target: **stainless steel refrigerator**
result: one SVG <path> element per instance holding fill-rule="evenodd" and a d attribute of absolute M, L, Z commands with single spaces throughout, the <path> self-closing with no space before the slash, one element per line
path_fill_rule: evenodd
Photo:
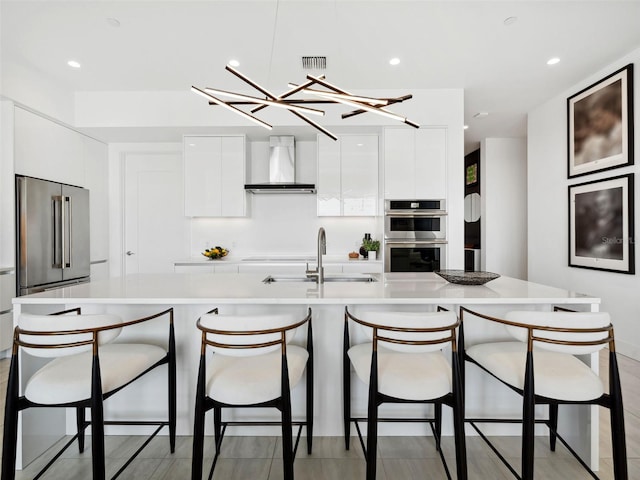
<path fill-rule="evenodd" d="M 24 295 L 70 284 L 89 281 L 90 272 L 89 213 L 89 190 L 82 188 L 24 176 L 16 176 L 16 199 L 18 287 L 18 295 Z"/>

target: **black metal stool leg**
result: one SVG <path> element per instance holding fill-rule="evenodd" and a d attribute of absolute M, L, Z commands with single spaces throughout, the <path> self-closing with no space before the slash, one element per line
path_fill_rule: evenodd
<path fill-rule="evenodd" d="M 13 352 L 8 379 L 4 418 L 3 439 L 2 462 L 2 467 L 1 476 L 2 480 L 15 480 L 15 475 L 16 452 L 18 437 L 18 419 L 19 411 L 18 406 L 19 386 L 18 363 L 17 353 Z"/>
<path fill-rule="evenodd" d="M 624 418 L 622 395 L 619 374 L 615 352 L 610 352 L 609 357 L 609 375 L 611 404 L 610 409 L 610 414 L 612 438 L 612 443 L 614 470 L 614 478 L 617 480 L 628 480 L 628 473 Z"/>
<path fill-rule="evenodd" d="M 287 358 L 284 354 L 282 357 L 282 375 L 281 379 L 283 392 L 282 397 L 282 432 L 283 454 L 283 460 L 284 480 L 294 480 L 293 457 L 292 425 L 290 391 L 288 372 Z"/>
<path fill-rule="evenodd" d="M 76 419 L 78 438 L 78 442 L 79 452 L 82 453 L 84 452 L 85 444 L 85 433 L 86 413 L 84 407 L 76 407 Z"/>
<path fill-rule="evenodd" d="M 213 410 L 214 412 L 214 434 L 216 454 L 220 454 L 219 449 L 221 436 L 222 426 L 222 408 L 218 406 L 214 406 Z"/>
<path fill-rule="evenodd" d="M 193 441 L 192 460 L 192 480 L 202 480 L 203 462 L 204 434 L 205 426 L 205 364 L 206 362 L 204 352 L 200 356 L 200 362 L 198 374 L 198 380 L 196 394 Z"/>
<path fill-rule="evenodd" d="M 170 452 L 175 453 L 177 413 L 177 387 L 175 337 L 173 322 L 173 310 L 171 313 L 171 318 L 169 338 L 169 352 L 168 375 L 168 405 Z"/>
<path fill-rule="evenodd" d="M 459 356 L 455 355 L 452 358 L 453 396 L 453 400 L 452 404 L 453 410 L 454 434 L 456 458 L 456 467 L 458 480 L 467 480 L 468 476 L 466 452 L 465 421 L 464 402 L 462 378 L 460 371 L 460 361 Z"/>
<path fill-rule="evenodd" d="M 367 433 L 366 471 L 366 480 L 376 480 L 377 458 L 377 437 L 378 415 L 378 383 L 377 360 L 377 352 L 374 348 L 372 355 L 370 379 L 369 387 L 368 404 Z"/>
<path fill-rule="evenodd" d="M 94 353 L 93 357 L 92 378 L 91 415 L 91 419 L 92 433 L 91 437 L 92 441 L 92 460 L 93 480 L 105 480 L 105 468 L 104 427 L 104 416 L 100 367 L 98 355 Z"/>
<path fill-rule="evenodd" d="M 346 450 L 350 450 L 350 435 L 351 413 L 351 386 L 350 363 L 348 355 L 348 351 L 350 347 L 350 341 L 348 324 L 346 314 L 345 315 L 343 342 L 343 411 L 344 433 L 345 446 Z"/>
<path fill-rule="evenodd" d="M 308 325 L 307 342 L 307 351 L 309 355 L 307 362 L 306 371 L 306 423 L 307 445 L 307 453 L 312 454 L 314 415 L 314 363 L 312 323 L 310 318 Z"/>
<path fill-rule="evenodd" d="M 436 439 L 435 437 L 436 444 L 436 448 L 439 452 L 441 449 L 441 443 L 442 421 L 442 403 L 434 403 L 434 413 L 435 431 Z"/>
<path fill-rule="evenodd" d="M 555 452 L 556 448 L 557 433 L 558 417 L 558 403 L 549 403 L 549 417 L 550 439 L 550 450 Z"/>
<path fill-rule="evenodd" d="M 533 355 L 530 350 L 527 354 L 523 399 L 522 453 L 522 480 L 533 480 L 534 462 L 534 440 L 535 418 L 534 378 L 533 373 Z"/>

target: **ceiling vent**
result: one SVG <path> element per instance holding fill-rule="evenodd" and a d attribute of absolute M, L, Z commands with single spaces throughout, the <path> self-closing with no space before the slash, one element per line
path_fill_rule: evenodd
<path fill-rule="evenodd" d="M 302 63 L 303 69 L 308 70 L 326 70 L 326 64 L 327 60 L 326 56 L 302 56 Z"/>

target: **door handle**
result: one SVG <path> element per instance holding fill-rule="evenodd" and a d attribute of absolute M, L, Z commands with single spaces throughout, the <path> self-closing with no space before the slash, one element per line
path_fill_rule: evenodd
<path fill-rule="evenodd" d="M 126 255 L 129 256 L 135 255 L 135 252 L 129 251 L 128 252 L 127 250 Z"/>

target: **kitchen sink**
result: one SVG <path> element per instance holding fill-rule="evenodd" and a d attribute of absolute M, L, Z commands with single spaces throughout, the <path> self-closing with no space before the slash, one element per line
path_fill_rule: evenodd
<path fill-rule="evenodd" d="M 324 283 L 343 282 L 361 282 L 366 283 L 379 281 L 374 275 L 361 274 L 363 275 L 324 275 Z M 269 275 L 262 281 L 268 284 L 276 282 L 303 282 L 316 283 L 316 279 L 312 277 L 312 278 L 302 275 Z"/>

